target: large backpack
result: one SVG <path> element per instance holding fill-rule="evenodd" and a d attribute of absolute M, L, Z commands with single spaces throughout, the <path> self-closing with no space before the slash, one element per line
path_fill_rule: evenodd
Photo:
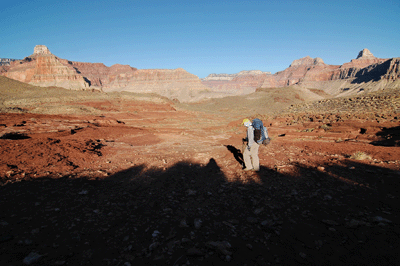
<path fill-rule="evenodd" d="M 262 121 L 260 119 L 256 118 L 252 120 L 252 125 L 254 129 L 254 140 L 259 144 L 268 145 L 270 142 L 270 138 L 269 138 L 267 129 L 263 125 Z"/>

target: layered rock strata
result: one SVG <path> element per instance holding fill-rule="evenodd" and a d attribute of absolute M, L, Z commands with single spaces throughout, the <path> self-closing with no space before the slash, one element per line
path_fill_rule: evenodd
<path fill-rule="evenodd" d="M 44 87 L 55 86 L 70 89 L 87 89 L 89 85 L 85 78 L 81 75 L 72 67 L 64 64 L 45 47 L 47 46 L 39 45 L 35 47 L 34 52 L 31 56 L 25 58 L 25 59 L 12 62 L 6 72 L 3 73 L 4 76 L 23 82 L 38 86 Z"/>
<path fill-rule="evenodd" d="M 34 53 L 22 60 L 9 61 L 9 65 L 0 66 L 0 74 L 12 79 L 39 86 L 56 86 L 71 89 L 95 89 L 107 92 L 116 91 L 125 91 L 145 93 L 155 93 L 173 99 L 184 101 L 198 100 L 202 98 L 221 97 L 232 95 L 247 94 L 253 92 L 258 88 L 297 86 L 308 88 L 320 89 L 333 96 L 342 96 L 377 90 L 400 87 L 400 70 L 399 66 L 400 58 L 384 59 L 377 58 L 367 49 L 363 49 L 356 58 L 342 65 L 328 65 L 320 58 L 312 58 L 308 56 L 300 59 L 294 60 L 288 68 L 274 74 L 257 70 L 247 71 L 242 71 L 236 74 L 212 74 L 201 81 L 198 77 L 180 68 L 176 69 L 137 69 L 128 65 L 115 65 L 108 67 L 101 63 L 90 63 L 74 62 L 59 58 L 52 54 L 46 46 L 39 45 L 34 48 Z"/>
<path fill-rule="evenodd" d="M 358 55 L 356 59 L 342 65 L 333 65 L 325 64 L 321 58 L 312 58 L 308 56 L 293 61 L 291 65 L 286 69 L 271 75 L 266 74 L 254 75 L 254 73 L 245 73 L 229 80 L 228 77 L 221 81 L 221 76 L 214 74 L 202 80 L 203 84 L 215 90 L 223 91 L 236 90 L 249 90 L 259 88 L 275 88 L 293 86 L 298 86 L 307 88 L 320 89 L 333 96 L 343 96 L 366 92 L 400 87 L 400 73 L 399 62 L 400 58 L 384 59 L 377 58 L 367 49 L 363 49 Z"/>
<path fill-rule="evenodd" d="M 112 91 L 127 91 L 145 93 L 154 93 L 171 98 L 175 98 L 181 101 L 189 101 L 195 98 L 208 88 L 202 84 L 199 78 L 181 68 L 175 69 L 147 69 L 139 70 L 128 65 L 120 65 L 118 64 L 108 67 L 101 63 L 91 63 L 75 62 L 59 58 L 53 55 L 45 45 L 37 45 L 34 49 L 34 53 L 30 56 L 24 59 L 13 62 L 8 66 L 2 67 L 1 74 L 12 79 L 39 86 L 56 86 L 71 89 L 95 89 L 107 92 Z"/>
<path fill-rule="evenodd" d="M 291 80 L 292 84 L 305 87 L 321 89 L 332 95 L 337 96 L 353 95 L 361 92 L 376 91 L 382 89 L 399 87 L 400 83 L 399 79 L 400 75 L 399 62 L 400 58 L 382 59 L 374 57 L 368 49 L 363 49 L 356 58 L 340 66 L 327 65 L 322 69 L 317 69 L 312 67 L 307 70 L 302 78 Z M 274 78 L 279 79 L 279 73 Z M 268 87 L 268 84 L 263 84 L 263 87 Z"/>

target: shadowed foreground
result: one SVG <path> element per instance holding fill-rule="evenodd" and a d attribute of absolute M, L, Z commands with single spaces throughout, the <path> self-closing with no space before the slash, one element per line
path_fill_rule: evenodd
<path fill-rule="evenodd" d="M 261 172 L 242 172 L 240 146 L 246 130 L 240 124 L 244 116 L 280 109 L 283 100 L 289 103 L 287 90 L 271 92 L 261 91 L 246 99 L 228 98 L 191 105 L 176 104 L 159 98 L 143 100 L 141 95 L 76 93 L 56 89 L 24 88 L 19 84 L 6 83 L 1 86 L 4 98 L 0 120 L 0 265 L 285 265 L 398 265 L 400 213 L 398 208 L 400 157 L 398 130 L 399 93 L 321 101 L 293 106 L 288 113 L 275 117 L 262 117 L 272 139 L 271 144 L 260 149 Z"/>
<path fill-rule="evenodd" d="M 0 221 L 0 265 L 167 265 L 263 265 L 341 265 L 393 265 L 399 262 L 399 212 L 393 195 L 399 194 L 398 173 L 388 169 L 354 163 L 345 166 L 328 166 L 322 171 L 297 165 L 300 176 L 283 175 L 274 170 L 263 167 L 259 173 L 250 173 L 246 176 L 248 183 L 228 181 L 215 160 L 211 159 L 203 166 L 189 162 L 178 163 L 167 169 L 148 169 L 143 165 L 136 166 L 101 180 L 73 179 L 45 179 L 17 182 L 0 187 L 1 212 Z M 383 174 L 372 176 L 367 173 L 378 171 Z M 341 177 L 344 170 L 348 172 L 346 178 Z"/>

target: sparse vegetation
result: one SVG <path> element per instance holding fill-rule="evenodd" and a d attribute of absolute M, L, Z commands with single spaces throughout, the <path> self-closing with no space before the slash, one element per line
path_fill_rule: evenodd
<path fill-rule="evenodd" d="M 350 155 L 350 159 L 359 160 L 370 160 L 371 158 L 371 156 L 366 153 L 361 151 L 359 151 L 355 152 L 351 157 Z"/>
<path fill-rule="evenodd" d="M 327 124 L 325 124 L 321 126 L 321 130 L 322 129 L 326 131 L 328 131 L 333 127 Z"/>

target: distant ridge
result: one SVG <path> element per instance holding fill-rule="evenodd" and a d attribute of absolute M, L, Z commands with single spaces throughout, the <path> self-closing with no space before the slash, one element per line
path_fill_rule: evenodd
<path fill-rule="evenodd" d="M 203 80 L 201 81 L 220 80 L 232 80 L 236 77 L 243 75 L 256 75 L 267 74 L 271 74 L 271 72 L 265 72 L 258 70 L 246 70 L 242 71 L 238 72 L 240 73 L 231 74 L 227 74 L 223 73 L 219 74 L 212 73 L 214 74 L 210 74 L 206 77 L 200 80 Z"/>
<path fill-rule="evenodd" d="M 218 80 L 219 76 L 215 74 L 209 78 L 202 80 L 203 84 L 213 89 L 223 91 L 235 89 L 244 89 L 248 90 L 258 88 L 282 88 L 290 86 L 297 86 L 307 88 L 320 89 L 332 96 L 347 96 L 367 92 L 400 87 L 400 68 L 399 66 L 400 58 L 382 59 L 376 57 L 366 48 L 359 52 L 357 58 L 341 65 L 331 65 L 325 64 L 321 58 L 312 58 L 309 56 L 294 60 L 287 69 L 271 75 L 262 74 L 258 75 L 245 74 L 236 76 L 230 79 L 227 78 Z"/>
<path fill-rule="evenodd" d="M 181 68 L 173 69 L 139 69 L 126 65 L 115 64 L 109 68 L 102 63 L 88 63 L 71 61 L 59 58 L 51 53 L 45 45 L 36 45 L 33 54 L 21 60 L 4 59 L 4 64 L 0 68 L 0 75 L 33 85 L 45 87 L 54 86 L 77 90 L 96 90 L 105 92 L 120 91 L 125 91 L 141 93 L 155 93 L 170 99 L 184 102 L 195 101 L 202 99 L 223 97 L 235 95 L 244 95 L 254 92 L 258 88 L 282 88 L 292 86 L 322 90 L 332 97 L 347 96 L 367 92 L 400 87 L 400 58 L 382 59 L 376 57 L 366 48 L 359 52 L 357 57 L 349 62 L 339 65 L 326 65 L 320 57 L 312 58 L 308 56 L 294 60 L 287 69 L 274 74 L 257 70 L 247 70 L 234 74 L 212 74 L 201 80 L 196 76 Z"/>
<path fill-rule="evenodd" d="M 101 63 L 87 63 L 71 61 L 59 58 L 51 53 L 49 49 L 44 45 L 38 45 L 34 47 L 34 53 L 22 60 L 16 60 L 1 69 L 1 74 L 9 78 L 30 84 L 43 87 L 55 86 L 68 89 L 81 90 L 98 90 L 106 92 L 117 91 L 126 91 L 142 93 L 156 93 L 163 96 L 181 101 L 191 101 L 208 88 L 202 84 L 199 78 L 181 68 L 173 69 L 147 69 L 139 70 L 128 65 L 120 65 L 118 64 L 108 67 Z"/>
<path fill-rule="evenodd" d="M 8 66 L 12 63 L 11 62 L 19 60 L 19 59 L 2 58 L 0 58 L 0 59 L 0 66 Z"/>

